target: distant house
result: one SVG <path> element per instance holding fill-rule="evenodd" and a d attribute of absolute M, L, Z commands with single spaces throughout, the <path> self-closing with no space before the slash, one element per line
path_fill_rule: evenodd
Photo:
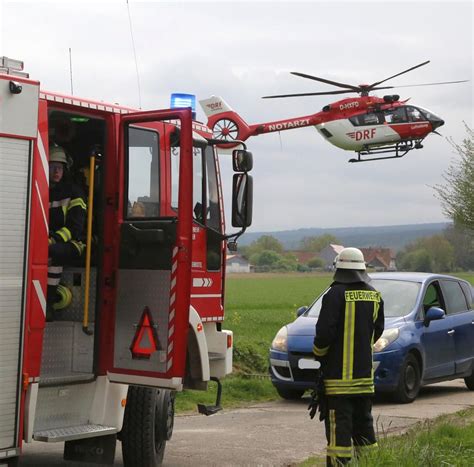
<path fill-rule="evenodd" d="M 362 253 L 364 254 L 364 258 L 368 267 L 376 270 L 377 271 L 396 271 L 395 255 L 393 250 L 389 248 L 373 247 L 368 248 L 361 248 Z"/>
<path fill-rule="evenodd" d="M 340 245 L 332 244 L 330 244 L 324 248 L 319 254 L 319 256 L 325 263 L 325 269 L 332 269 L 336 256 L 344 249 L 344 246 Z"/>
<path fill-rule="evenodd" d="M 248 260 L 237 254 L 227 255 L 226 260 L 226 272 L 233 273 L 250 273 L 250 264 Z"/>
<path fill-rule="evenodd" d="M 309 251 L 305 251 L 295 250 L 290 252 L 292 253 L 291 254 L 295 256 L 298 264 L 305 265 L 310 261 L 315 258 L 320 257 L 317 253 Z"/>

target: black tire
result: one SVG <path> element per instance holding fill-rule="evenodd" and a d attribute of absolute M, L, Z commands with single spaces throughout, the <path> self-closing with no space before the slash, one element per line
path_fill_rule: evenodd
<path fill-rule="evenodd" d="M 414 355 L 409 354 L 403 364 L 400 373 L 400 378 L 398 386 L 394 394 L 394 397 L 397 402 L 406 403 L 410 403 L 415 400 L 419 392 L 421 384 L 421 376 L 420 367 L 418 361 Z"/>
<path fill-rule="evenodd" d="M 174 421 L 174 393 L 168 390 L 131 386 L 128 388 L 127 402 L 125 410 L 123 427 L 120 436 L 122 443 L 123 462 L 125 467 L 155 467 L 162 464 L 167 440 L 171 439 Z"/>
<path fill-rule="evenodd" d="M 278 393 L 283 399 L 290 400 L 296 400 L 301 398 L 305 391 L 306 390 L 294 389 L 285 389 L 280 387 L 276 387 L 276 389 Z"/>
<path fill-rule="evenodd" d="M 474 390 L 474 370 L 473 370 L 470 376 L 464 378 L 464 382 L 465 382 L 467 388 L 472 391 Z"/>

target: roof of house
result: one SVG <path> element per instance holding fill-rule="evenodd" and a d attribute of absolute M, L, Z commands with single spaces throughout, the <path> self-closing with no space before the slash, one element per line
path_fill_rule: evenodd
<path fill-rule="evenodd" d="M 374 264 L 379 263 L 386 268 L 390 267 L 391 260 L 394 258 L 394 254 L 390 248 L 371 247 L 369 248 L 360 248 L 364 256 L 365 262 L 368 264 Z"/>

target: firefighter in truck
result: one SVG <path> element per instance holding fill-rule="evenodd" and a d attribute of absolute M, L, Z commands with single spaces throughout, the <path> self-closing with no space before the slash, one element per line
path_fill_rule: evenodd
<path fill-rule="evenodd" d="M 172 437 L 175 393 L 184 389 L 206 390 L 210 380 L 218 383 L 215 405 L 198 405 L 199 412 L 209 416 L 220 409 L 221 379 L 232 371 L 233 334 L 223 328 L 225 256 L 252 221 L 252 156 L 243 145 L 232 153 L 232 226 L 237 228 L 236 233 L 226 233 L 219 155 L 209 127 L 193 119 L 192 104 L 164 110 L 138 111 L 128 107 L 40 90 L 40 83 L 29 77 L 20 61 L 0 56 L 0 188 L 3 208 L 0 232 L 0 375 L 2 391 L 0 399 L 0 464 L 17 465 L 24 442 L 64 443 L 65 460 L 113 464 L 117 445 L 120 441 L 125 466 L 154 466 L 162 464 L 166 443 Z M 85 167 L 87 183 L 75 185 Z M 67 138 L 58 128 L 58 122 L 67 123 Z M 101 147 L 100 153 L 86 150 L 92 147 Z"/>

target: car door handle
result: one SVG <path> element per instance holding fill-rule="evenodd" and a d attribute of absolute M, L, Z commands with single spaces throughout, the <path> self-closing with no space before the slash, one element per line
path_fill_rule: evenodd
<path fill-rule="evenodd" d="M 453 330 L 448 331 L 447 334 L 450 335 L 450 336 L 455 334 L 455 330 L 451 329 Z"/>

